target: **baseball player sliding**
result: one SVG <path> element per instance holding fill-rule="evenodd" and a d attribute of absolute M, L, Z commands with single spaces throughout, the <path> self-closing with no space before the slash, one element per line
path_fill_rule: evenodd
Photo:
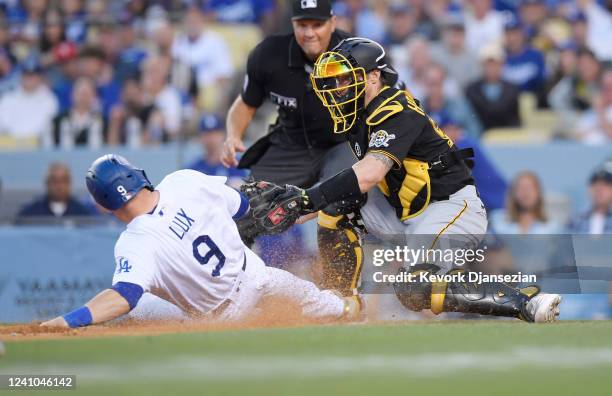
<path fill-rule="evenodd" d="M 314 284 L 296 277 L 285 271 L 265 266 L 264 262 L 242 242 L 234 221 L 249 211 L 249 201 L 245 196 L 225 185 L 225 178 L 208 176 L 192 170 L 180 170 L 169 175 L 154 189 L 144 171 L 133 166 L 120 156 L 106 155 L 96 160 L 86 174 L 87 188 L 97 203 L 110 211 L 128 226 L 115 245 L 116 269 L 111 288 L 103 291 L 82 307 L 42 324 L 46 326 L 72 328 L 102 323 L 120 317 L 134 308 L 143 294 L 149 292 L 176 305 L 190 315 L 224 321 L 238 321 L 254 310 L 263 297 L 276 296 L 297 304 L 305 317 L 316 319 L 354 319 L 360 316 L 360 305 L 355 297 L 343 298 L 333 291 L 321 291 Z"/>

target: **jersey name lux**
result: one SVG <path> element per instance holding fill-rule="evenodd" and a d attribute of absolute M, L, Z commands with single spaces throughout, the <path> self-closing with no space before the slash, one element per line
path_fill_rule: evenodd
<path fill-rule="evenodd" d="M 192 224 L 195 223 L 195 220 L 189 217 L 182 207 L 175 215 L 169 228 L 181 241 L 185 234 L 189 231 Z"/>

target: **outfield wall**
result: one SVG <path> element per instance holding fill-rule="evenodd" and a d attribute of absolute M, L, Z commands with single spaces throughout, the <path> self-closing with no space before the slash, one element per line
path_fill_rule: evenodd
<path fill-rule="evenodd" d="M 100 291 L 110 286 L 115 269 L 113 253 L 114 244 L 122 229 L 118 227 L 82 227 L 78 228 L 56 227 L 2 227 L 0 231 L 0 323 L 28 322 L 48 319 L 67 312 L 83 304 Z M 590 239 L 584 236 L 560 236 L 568 240 L 569 246 L 574 253 L 565 255 L 575 261 L 581 279 L 579 289 L 563 289 L 567 294 L 561 317 L 566 319 L 603 319 L 610 315 L 606 292 L 608 283 L 612 278 L 612 267 L 610 263 L 612 244 L 600 238 Z M 389 320 L 406 319 L 417 319 L 400 306 L 391 290 L 380 294 L 372 295 L 373 318 Z M 175 317 L 181 313 L 174 307 L 151 296 L 132 314 L 150 318 L 169 315 Z M 381 269 L 370 264 L 367 257 L 362 276 L 366 293 L 376 292 L 368 284 L 372 271 Z M 518 269 L 528 271 L 532 266 L 528 255 L 522 264 L 517 261 Z M 312 227 L 307 233 L 314 237 L 315 231 Z M 373 246 L 368 245 L 367 253 Z M 539 257 L 535 262 L 543 261 Z M 592 293 L 587 295 L 575 293 Z"/>

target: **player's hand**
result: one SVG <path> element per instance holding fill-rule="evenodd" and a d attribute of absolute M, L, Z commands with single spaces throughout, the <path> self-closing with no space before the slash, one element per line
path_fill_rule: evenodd
<path fill-rule="evenodd" d="M 60 316 L 48 321 L 44 322 L 39 325 L 42 327 L 65 328 L 69 328 L 68 324 L 67 323 L 64 318 Z"/>
<path fill-rule="evenodd" d="M 222 164 L 227 167 L 235 167 L 238 165 L 238 161 L 236 157 L 236 152 L 243 152 L 247 150 L 242 140 L 238 138 L 228 137 L 225 141 L 223 146 L 223 150 L 222 154 L 221 159 Z"/>

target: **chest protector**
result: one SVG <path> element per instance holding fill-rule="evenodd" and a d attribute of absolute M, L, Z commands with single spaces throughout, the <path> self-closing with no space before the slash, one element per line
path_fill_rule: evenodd
<path fill-rule="evenodd" d="M 392 169 L 378 186 L 391 204 L 396 210 L 397 214 L 402 222 L 419 215 L 426 209 L 430 202 L 431 194 L 431 185 L 429 171 L 429 163 L 412 158 L 406 157 L 401 159 L 402 167 L 398 169 Z M 426 117 L 425 113 L 419 106 L 415 99 L 407 91 L 398 91 L 397 93 L 384 101 L 366 120 L 368 127 L 368 140 L 374 127 L 378 126 L 394 115 L 406 110 L 412 110 Z"/>

